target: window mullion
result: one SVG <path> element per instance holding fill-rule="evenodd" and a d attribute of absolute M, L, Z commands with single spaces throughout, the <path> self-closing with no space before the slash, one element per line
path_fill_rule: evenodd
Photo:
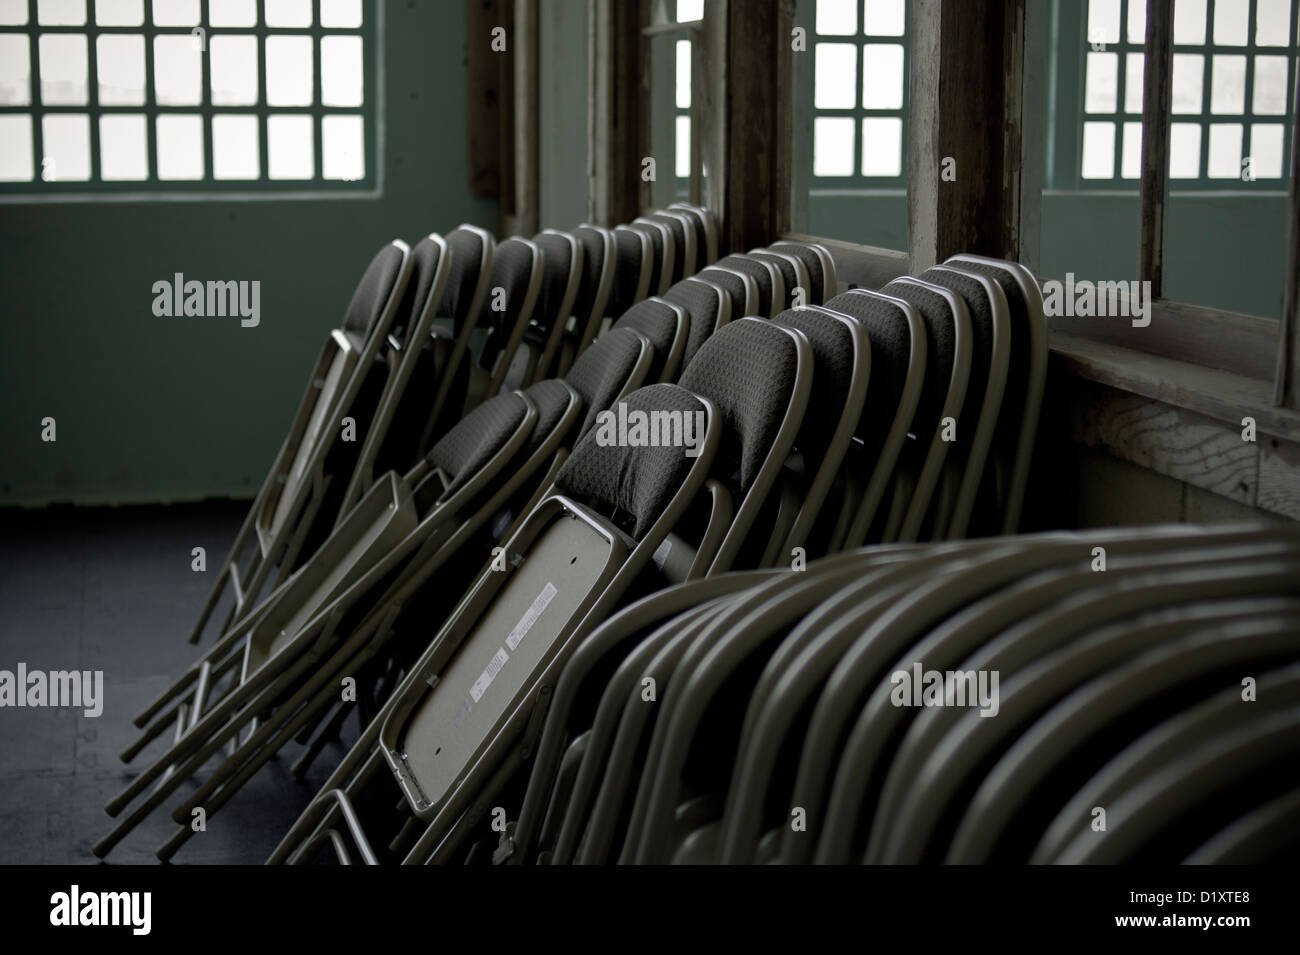
<path fill-rule="evenodd" d="M 1143 123 L 1140 200 L 1139 280 L 1150 281 L 1153 297 L 1163 295 L 1163 266 L 1166 204 L 1169 185 L 1169 148 L 1172 83 L 1172 5 L 1157 0 L 1148 4 L 1144 66 Z"/>

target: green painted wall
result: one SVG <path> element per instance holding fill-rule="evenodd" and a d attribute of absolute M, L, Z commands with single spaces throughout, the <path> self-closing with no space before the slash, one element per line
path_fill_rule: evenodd
<path fill-rule="evenodd" d="M 1168 208 L 1166 272 L 1166 298 L 1273 318 L 1279 317 L 1285 260 L 1286 200 L 1284 194 L 1173 195 Z M 1090 280 L 1131 280 L 1136 276 L 1139 220 L 1138 195 L 1047 192 L 1043 196 L 1040 276 L 1063 278 L 1067 270 Z M 892 249 L 907 249 L 905 201 L 901 193 L 875 195 L 815 192 L 810 196 L 810 233 Z"/>
<path fill-rule="evenodd" d="M 357 279 L 375 251 L 393 236 L 413 242 L 429 231 L 448 231 L 465 220 L 491 227 L 496 223 L 496 203 L 471 199 L 467 191 L 465 3 L 387 3 L 381 67 L 385 86 L 383 194 L 377 198 L 344 200 L 42 203 L 0 205 L 0 299 L 3 303 L 4 344 L 0 349 L 0 503 L 157 501 L 255 493 L 282 439 L 324 336 L 339 320 Z M 157 319 L 151 312 L 153 282 L 181 271 L 189 278 L 261 280 L 261 325 L 247 330 L 231 319 Z M 57 419 L 57 442 L 41 443 L 40 420 L 47 415 Z"/>

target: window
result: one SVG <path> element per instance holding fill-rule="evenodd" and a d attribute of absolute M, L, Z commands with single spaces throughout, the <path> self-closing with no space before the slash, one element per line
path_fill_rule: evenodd
<path fill-rule="evenodd" d="M 1288 112 L 1297 59 L 1297 0 L 1176 0 L 1173 25 L 1173 60 L 1169 171 L 1172 190 L 1242 188 L 1244 183 L 1259 183 L 1262 188 L 1283 189 L 1290 138 Z M 1081 187 L 1126 185 L 1135 189 L 1140 172 L 1146 0 L 1088 0 L 1077 172 Z"/>
<path fill-rule="evenodd" d="M 907 107 L 907 44 L 905 0 L 816 0 L 812 44 L 813 56 L 812 187 L 901 187 L 905 180 L 905 154 Z"/>
<path fill-rule="evenodd" d="M 28 195 L 98 192 L 322 191 L 374 186 L 375 178 L 375 5 L 353 0 L 0 0 L 0 193 Z"/>

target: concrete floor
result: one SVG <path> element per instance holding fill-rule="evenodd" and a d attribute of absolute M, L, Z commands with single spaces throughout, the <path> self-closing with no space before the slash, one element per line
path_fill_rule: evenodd
<path fill-rule="evenodd" d="M 0 864 L 95 863 L 90 847 L 112 827 L 102 805 L 163 749 L 159 739 L 128 767 L 117 756 L 137 735 L 131 722 L 200 652 L 185 640 L 248 504 L 224 501 L 182 505 L 91 509 L 62 507 L 28 511 L 0 509 L 0 670 L 15 671 L 20 660 L 30 670 L 104 670 L 104 710 L 98 718 L 86 718 L 80 709 L 0 708 Z M 261 863 L 315 791 L 329 768 L 316 768 L 305 783 L 290 776 L 291 753 L 267 765 L 176 854 L 174 863 Z M 176 830 L 167 812 L 158 811 L 128 837 L 107 857 L 109 863 L 158 863 L 153 851 Z M 194 546 L 207 548 L 208 573 L 190 570 Z M 336 744 L 320 762 L 337 762 L 342 750 Z"/>

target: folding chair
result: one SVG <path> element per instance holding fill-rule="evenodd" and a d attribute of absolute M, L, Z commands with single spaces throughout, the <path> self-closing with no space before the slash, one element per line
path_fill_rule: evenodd
<path fill-rule="evenodd" d="M 625 400 L 627 411 L 704 413 L 706 425 L 699 456 L 692 460 L 673 448 L 603 446 L 593 433 L 582 440 L 556 478 L 556 491 L 545 498 L 506 545 L 506 553 L 518 557 L 504 573 L 486 569 L 379 716 L 379 752 L 393 770 L 413 815 L 428 826 L 407 855 L 414 862 L 448 849 L 443 840 L 466 828 L 461 815 L 485 809 L 480 789 L 493 787 L 530 714 L 539 687 L 553 680 L 571 644 L 608 613 L 651 560 L 652 554 L 701 488 L 718 446 L 721 424 L 710 403 L 670 384 L 643 387 Z M 347 800 L 377 767 L 372 757 L 344 791 L 325 795 L 336 804 Z M 360 844 L 367 842 L 366 834 L 355 828 L 351 835 Z M 365 736 L 359 745 L 374 746 Z"/>
<path fill-rule="evenodd" d="M 850 451 L 849 480 L 840 520 L 833 531 L 830 550 L 851 549 L 869 540 L 887 539 L 887 519 L 880 513 L 923 394 L 928 357 L 928 343 L 923 317 L 909 301 L 885 293 L 854 289 L 828 300 L 825 309 L 852 317 L 864 325 L 871 342 L 872 365 L 866 407 L 858 437 L 862 443 Z M 873 527 L 882 524 L 881 532 L 873 534 Z"/>
<path fill-rule="evenodd" d="M 821 303 L 811 301 L 811 282 L 805 263 L 797 257 L 783 252 L 758 248 L 746 253 L 748 257 L 762 263 L 774 265 L 782 277 L 785 294 L 779 305 L 781 310 Z"/>
<path fill-rule="evenodd" d="M 866 329 L 853 319 L 815 305 L 781 312 L 772 322 L 799 330 L 809 341 L 814 355 L 814 371 L 808 409 L 795 442 L 795 453 L 781 475 L 779 509 L 772 524 L 770 541 L 760 566 L 772 566 L 789 561 L 796 548 L 803 550 L 843 463 L 861 419 L 868 391 L 872 351 Z"/>
<path fill-rule="evenodd" d="M 720 259 L 710 268 L 727 268 L 749 276 L 755 282 L 758 291 L 757 312 L 746 311 L 746 316 L 757 314 L 764 317 L 773 317 L 780 311 L 785 300 L 785 287 L 781 272 L 773 262 L 760 260 L 741 254 L 731 254 Z"/>
<path fill-rule="evenodd" d="M 538 301 L 511 370 L 507 373 L 505 381 L 507 388 L 526 386 L 549 376 L 565 330 L 573 319 L 583 277 L 583 247 L 571 234 L 547 229 L 533 239 L 542 254 L 542 279 Z"/>
<path fill-rule="evenodd" d="M 1018 263 L 964 254 L 951 257 L 944 264 L 971 274 L 984 275 L 1000 285 L 1007 300 L 1012 318 L 1011 353 L 1011 380 L 1007 397 L 1008 407 L 1021 413 L 1018 421 L 1005 412 L 1000 419 L 1007 433 L 1001 441 L 995 438 L 995 446 L 1002 445 L 1004 450 L 994 457 L 1004 489 L 1005 508 L 1001 532 L 1012 533 L 1018 528 L 1042 403 L 1047 368 L 1048 344 L 1041 289 L 1037 280 L 1027 268 Z"/>
<path fill-rule="evenodd" d="M 651 237 L 651 230 L 619 225 L 614 228 L 613 233 L 615 244 L 615 266 L 613 282 L 606 310 L 602 319 L 619 316 L 629 308 L 649 295 L 658 293 L 656 256 Z"/>
<path fill-rule="evenodd" d="M 770 251 L 793 256 L 803 262 L 808 272 L 810 284 L 809 294 L 813 303 L 822 303 L 840 293 L 837 273 L 833 258 L 825 247 L 818 243 L 783 240 L 779 240 L 768 247 Z"/>
<path fill-rule="evenodd" d="M 973 425 L 963 415 L 973 356 L 972 330 L 968 311 L 964 301 L 946 288 L 928 285 L 911 278 L 901 278 L 888 283 L 881 291 L 912 303 L 925 322 L 927 337 L 926 373 L 921 400 L 910 427 L 917 440 L 906 447 L 913 451 L 907 483 L 911 485 L 897 538 L 904 541 L 917 540 L 922 536 L 949 449 L 959 432 Z"/>
<path fill-rule="evenodd" d="M 431 340 L 438 305 L 442 302 L 451 270 L 449 246 L 440 235 L 430 234 L 420 241 L 411 252 L 412 273 L 390 334 L 385 356 L 388 369 L 388 378 L 362 445 L 356 465 L 340 504 L 336 527 L 374 482 L 377 462 L 382 452 L 386 458 L 401 457 L 406 467 L 414 456 L 415 434 L 389 434 L 403 403 L 423 397 L 419 390 L 410 397 L 407 392 L 425 343 Z M 456 374 L 444 360 L 436 371 L 438 377 Z"/>
<path fill-rule="evenodd" d="M 1017 711 L 1026 692 L 1044 699 L 1064 699 L 1060 684 L 1080 686 L 1127 666 L 1134 658 L 1160 650 L 1172 642 L 1184 647 L 1192 634 L 1202 634 L 1214 639 L 1278 629 L 1295 620 L 1300 601 L 1279 598 L 1259 600 L 1218 600 L 1192 603 L 1146 614 L 1100 629 L 1089 638 L 1039 661 L 1002 690 L 1002 710 Z M 1031 745 L 1040 725 L 1049 734 L 1052 720 L 1042 724 L 1041 718 L 1019 731 L 991 769 L 972 798 L 947 850 L 950 861 L 976 861 L 993 856 L 1025 862 L 1058 804 L 1051 788 L 1036 792 L 1050 777 L 1044 751 Z M 1273 692 L 1273 685 L 1259 708 L 1241 706 L 1240 686 L 1183 712 L 1176 702 L 1177 714 L 1139 738 L 1098 772 L 1108 778 L 1104 785 L 1069 786 L 1076 793 L 1087 790 L 1095 797 L 1084 812 L 1087 829 L 1092 805 L 1110 806 L 1119 791 L 1136 779 L 1176 760 L 1217 732 L 1239 727 L 1261 712 L 1300 703 L 1300 683 Z M 1025 813 L 1026 829 L 1012 833 L 1006 823 L 1017 806 Z M 1000 792 L 1010 801 L 1009 812 L 989 801 Z M 1080 665 L 1077 674 L 1062 675 L 1060 668 Z M 1144 764 L 1136 765 L 1129 750 L 1143 753 Z M 1156 718 L 1147 706 L 1141 721 L 1148 724 Z M 1140 691 L 1145 699 L 1162 694 Z M 986 832 L 977 829 L 981 822 L 990 826 Z M 1071 776 L 1082 775 L 1072 766 Z M 1119 694 L 1130 695 L 1134 687 Z"/>
<path fill-rule="evenodd" d="M 494 255 L 491 276 L 492 289 L 480 321 L 487 329 L 471 372 L 470 388 L 472 404 L 490 397 L 500 391 L 534 313 L 542 286 L 543 273 L 541 249 L 534 241 L 518 237 L 512 237 L 497 244 Z"/>
<path fill-rule="evenodd" d="M 692 360 L 706 340 L 733 317 L 731 297 L 716 283 L 691 276 L 675 284 L 665 293 L 664 300 L 684 309 L 689 317 L 689 333 L 682 356 L 680 368 L 684 369 Z"/>
<path fill-rule="evenodd" d="M 652 267 L 648 294 L 662 295 L 673 283 L 677 259 L 676 243 L 673 231 L 663 222 L 638 217 L 625 227 L 647 236 L 650 244 Z"/>
<path fill-rule="evenodd" d="M 961 427 L 945 462 L 945 474 L 937 491 L 938 499 L 934 521 L 935 535 L 954 539 L 965 538 L 975 506 L 1001 411 L 1010 362 L 1010 313 L 1003 290 L 986 276 L 967 274 L 940 265 L 928 270 L 918 279 L 956 294 L 965 303 L 972 327 L 973 351 L 967 404 L 963 412 L 965 424 Z"/>
<path fill-rule="evenodd" d="M 692 322 L 691 318 L 683 308 L 655 295 L 636 304 L 614 323 L 613 329 L 627 328 L 640 333 L 650 342 L 654 353 L 654 361 L 647 374 L 647 379 L 656 382 L 674 381 L 680 369 Z"/>
<path fill-rule="evenodd" d="M 723 290 L 730 299 L 730 312 L 733 319 L 743 317 L 760 315 L 758 285 L 750 274 L 714 264 L 700 270 L 694 278 L 708 282 Z"/>
<path fill-rule="evenodd" d="M 719 248 L 717 222 L 712 213 L 702 207 L 683 202 L 674 202 L 669 205 L 668 211 L 679 212 L 691 220 L 695 227 L 698 269 L 717 261 Z"/>
<path fill-rule="evenodd" d="M 803 419 L 812 387 L 813 355 L 807 339 L 797 329 L 749 318 L 727 323 L 706 341 L 679 379 L 683 388 L 708 399 L 719 408 L 724 420 L 723 446 L 710 488 L 713 515 L 733 513 L 706 569 L 712 575 L 759 562 L 764 542 L 757 541 L 756 520 L 768 502 Z M 679 561 L 690 555 L 691 577 L 700 572 L 702 557 L 699 546 L 673 534 L 667 547 L 680 552 Z"/>
<path fill-rule="evenodd" d="M 233 628 L 136 722 L 155 721 L 123 758 L 131 759 L 169 720 L 187 686 L 196 686 L 188 704 L 191 718 L 186 732 L 107 806 L 111 815 L 118 814 L 159 777 L 165 782 L 95 849 L 102 855 L 255 716 L 282 701 L 324 657 L 330 664 L 314 671 L 319 677 L 355 654 L 355 635 L 343 642 L 343 652 L 333 637 L 342 617 L 365 593 L 402 567 L 411 557 L 445 542 L 459 526 L 481 524 L 487 515 L 470 516 L 465 513 L 524 447 L 538 419 L 537 407 L 521 392 L 482 405 L 436 445 L 424 463 L 402 479 L 391 473 L 368 493 L 310 562 L 271 595 L 266 611 Z M 238 678 L 220 697 L 208 690 L 212 670 L 228 668 L 228 661 L 239 655 L 244 663 Z M 254 750 L 276 725 L 268 720 L 245 744 Z M 578 397 L 570 392 L 568 419 L 576 423 L 579 408 Z M 286 720 L 301 702 L 282 710 Z"/>
<path fill-rule="evenodd" d="M 660 224 L 667 228 L 672 237 L 674 249 L 673 264 L 670 284 L 674 284 L 695 273 L 699 267 L 697 257 L 697 236 L 694 222 L 682 212 L 670 209 L 651 213 L 634 221 Z"/>
<path fill-rule="evenodd" d="M 614 284 L 616 267 L 616 246 L 613 232 L 603 227 L 584 225 L 572 230 L 572 234 L 582 248 L 582 275 L 572 323 L 566 330 L 557 360 L 556 373 L 561 376 L 565 375 L 576 357 L 583 352 L 595 337 L 606 314 Z"/>
<path fill-rule="evenodd" d="M 341 476 L 325 472 L 326 455 L 335 443 L 342 420 L 352 408 L 401 303 L 412 268 L 409 246 L 396 239 L 375 256 L 358 284 L 339 328 L 331 332 L 312 369 L 305 392 L 286 437 L 233 543 L 188 640 L 196 644 L 229 585 L 234 601 L 223 631 L 253 608 L 273 571 L 279 570 L 281 580 L 296 564 L 298 551 L 322 507 L 330 483 Z"/>
<path fill-rule="evenodd" d="M 962 670 L 1000 671 L 1004 677 L 1084 630 L 1143 610 L 1189 599 L 1251 594 L 1271 594 L 1300 578 L 1300 564 L 1284 558 L 1234 561 L 1225 569 L 1221 555 L 1198 566 L 1131 574 L 1116 582 L 1104 581 L 1021 621 L 986 644 L 963 663 Z M 867 859 L 884 862 L 923 858 L 943 844 L 939 815 L 976 762 L 978 751 L 968 753 L 940 743 L 944 733 L 970 714 L 931 707 L 918 714 L 890 768 L 873 822 Z M 915 779 L 930 780 L 940 758 L 947 764 L 942 780 L 935 780 L 932 789 L 918 789 Z"/>

